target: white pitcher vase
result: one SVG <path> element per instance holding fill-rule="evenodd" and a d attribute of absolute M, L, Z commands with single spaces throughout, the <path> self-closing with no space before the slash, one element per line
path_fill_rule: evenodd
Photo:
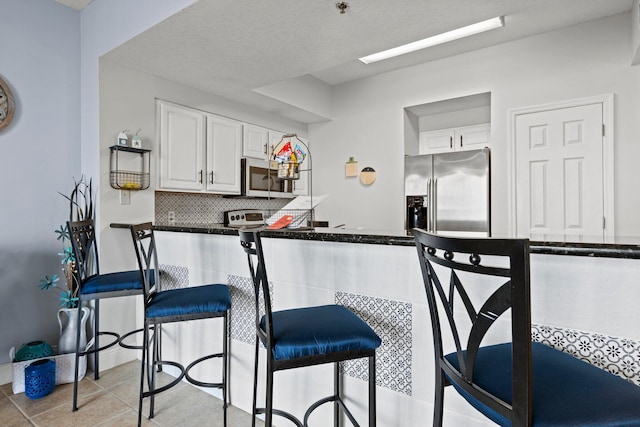
<path fill-rule="evenodd" d="M 78 308 L 60 308 L 57 313 L 58 322 L 60 327 L 60 336 L 57 349 L 58 354 L 71 353 L 75 353 L 76 349 L 77 323 Z M 91 311 L 89 307 L 82 307 L 80 310 L 82 314 L 80 321 L 80 340 L 79 347 L 83 352 L 87 344 L 86 327 L 86 323 Z M 63 322 L 61 314 L 62 313 L 66 314 L 67 321 Z"/>

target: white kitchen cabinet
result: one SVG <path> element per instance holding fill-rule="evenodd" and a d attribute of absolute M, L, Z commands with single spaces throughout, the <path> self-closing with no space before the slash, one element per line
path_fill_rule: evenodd
<path fill-rule="evenodd" d="M 228 194 L 241 194 L 241 171 L 242 133 L 242 124 L 236 121 L 213 115 L 207 114 L 207 120 L 206 169 L 207 173 L 205 187 L 207 191 Z"/>
<path fill-rule="evenodd" d="M 484 148 L 490 146 L 490 123 L 475 125 L 429 131 L 420 132 L 419 137 L 419 154 L 429 154 L 454 151 L 460 151 Z"/>
<path fill-rule="evenodd" d="M 456 129 L 455 135 L 456 151 L 476 149 L 480 149 L 485 147 L 489 147 L 490 141 L 490 123 L 463 127 Z"/>
<path fill-rule="evenodd" d="M 225 194 L 240 194 L 240 174 L 242 147 L 242 123 L 196 110 L 163 101 L 158 101 L 159 109 L 160 145 L 160 187 L 166 189 L 196 191 L 204 191 Z"/>
<path fill-rule="evenodd" d="M 273 152 L 276 146 L 282 141 L 283 137 L 285 134 L 284 133 L 279 131 L 269 130 L 268 135 L 269 140 L 268 151 L 267 157 L 271 159 L 272 159 L 274 154 Z"/>
<path fill-rule="evenodd" d="M 253 125 L 247 124 L 243 124 L 242 155 L 244 157 L 266 160 L 268 156 L 268 152 L 270 137 L 270 131 L 267 129 Z"/>
<path fill-rule="evenodd" d="M 454 147 L 453 142 L 455 137 L 453 128 L 451 129 L 446 129 L 431 131 L 420 132 L 419 137 L 419 154 L 428 154 L 453 151 Z"/>
<path fill-rule="evenodd" d="M 168 189 L 189 190 L 197 191 L 203 189 L 202 178 L 202 172 L 204 164 L 206 116 L 201 112 L 173 104 L 159 101 L 158 104 L 160 135 L 160 187 Z"/>

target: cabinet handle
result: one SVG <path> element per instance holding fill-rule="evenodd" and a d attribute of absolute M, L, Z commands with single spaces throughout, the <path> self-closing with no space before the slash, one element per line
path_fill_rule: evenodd
<path fill-rule="evenodd" d="M 266 157 L 267 153 L 267 143 L 265 143 L 264 146 L 264 154 Z"/>
<path fill-rule="evenodd" d="M 214 173 L 212 172 L 210 172 L 210 184 L 214 184 Z"/>
<path fill-rule="evenodd" d="M 460 147 L 464 146 L 463 145 L 463 137 L 464 136 L 460 135 Z"/>
<path fill-rule="evenodd" d="M 202 185 L 203 181 L 203 172 L 201 169 L 199 172 L 199 183 L 201 183 Z"/>
<path fill-rule="evenodd" d="M 450 148 L 453 148 L 453 138 L 454 137 L 450 136 Z"/>

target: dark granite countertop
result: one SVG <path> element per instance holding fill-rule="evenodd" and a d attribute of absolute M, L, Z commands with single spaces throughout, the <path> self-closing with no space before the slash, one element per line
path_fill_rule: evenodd
<path fill-rule="evenodd" d="M 640 237 L 620 237 L 610 238 L 578 236 L 566 236 L 537 235 L 530 236 L 531 248 L 531 253 L 616 258 L 640 259 Z M 404 230 L 372 230 L 352 229 L 316 228 L 314 229 L 304 229 L 262 230 L 263 237 L 304 240 L 404 246 L 414 246 L 414 238 Z M 237 229 L 223 226 L 222 224 L 179 224 L 175 225 L 156 225 L 154 229 L 161 231 L 227 235 L 237 235 Z M 112 223 L 110 228 L 128 228 L 130 224 Z"/>

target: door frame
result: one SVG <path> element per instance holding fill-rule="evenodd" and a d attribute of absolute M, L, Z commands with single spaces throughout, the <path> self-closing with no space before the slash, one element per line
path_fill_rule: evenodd
<path fill-rule="evenodd" d="M 588 97 L 512 109 L 508 110 L 508 133 L 510 140 L 508 144 L 508 157 L 510 164 L 508 172 L 508 199 L 509 213 L 508 217 L 510 234 L 515 236 L 517 232 L 517 217 L 516 154 L 516 120 L 518 116 L 527 114 L 600 103 L 602 104 L 604 132 L 602 152 L 603 182 L 603 212 L 605 219 L 605 226 L 603 230 L 603 237 L 613 237 L 615 228 L 614 185 L 614 94 L 610 93 Z"/>

